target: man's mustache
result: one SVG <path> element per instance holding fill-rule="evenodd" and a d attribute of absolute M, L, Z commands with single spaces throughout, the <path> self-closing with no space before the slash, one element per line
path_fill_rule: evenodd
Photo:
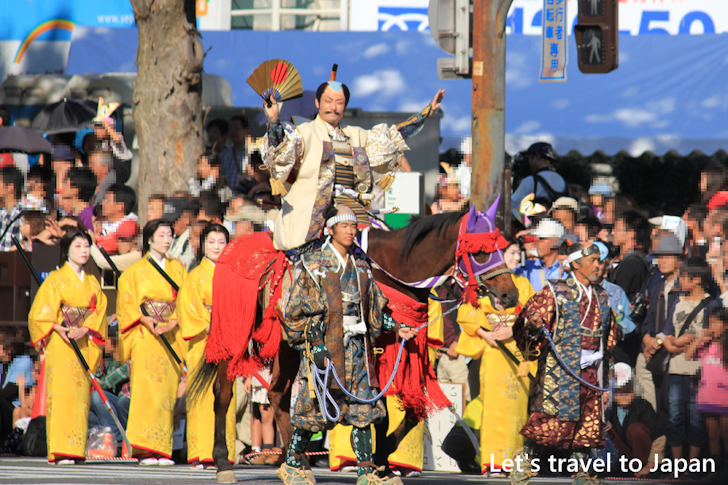
<path fill-rule="evenodd" d="M 340 112 L 336 111 L 326 111 L 325 114 L 334 114 L 338 116 L 339 114 L 340 116 Z"/>

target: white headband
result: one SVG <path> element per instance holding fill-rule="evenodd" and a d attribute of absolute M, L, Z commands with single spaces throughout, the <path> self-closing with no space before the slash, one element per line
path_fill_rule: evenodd
<path fill-rule="evenodd" d="M 568 256 L 565 262 L 565 265 L 568 269 L 573 261 L 574 261 L 593 254 L 599 254 L 599 248 L 595 245 L 591 245 L 591 246 L 575 252 L 569 255 Z"/>
<path fill-rule="evenodd" d="M 574 261 L 580 259 L 584 257 L 583 250 L 580 250 L 576 252 L 571 254 L 567 257 L 567 258 L 565 263 L 567 267 Z"/>
<path fill-rule="evenodd" d="M 352 214 L 348 214 L 344 213 L 346 214 L 341 214 L 334 216 L 330 218 L 326 221 L 326 227 L 329 228 L 336 224 L 340 222 L 349 221 L 356 223 L 358 222 L 356 215 Z"/>

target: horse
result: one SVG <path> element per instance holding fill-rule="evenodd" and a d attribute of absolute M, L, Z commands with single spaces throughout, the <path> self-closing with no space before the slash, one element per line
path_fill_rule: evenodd
<path fill-rule="evenodd" d="M 374 280 L 422 304 L 428 303 L 431 286 L 421 282 L 442 281 L 455 266 L 462 276 L 461 281 L 469 291 L 476 290 L 489 296 L 494 306 L 509 308 L 518 304 L 518 292 L 503 259 L 502 247 L 495 249 L 493 243 L 500 235 L 494 225 L 497 202 L 485 213 L 472 209 L 468 212 L 448 213 L 415 218 L 407 227 L 395 230 L 368 229 L 366 235 L 368 249 L 366 253 L 371 263 Z M 215 436 L 213 454 L 217 471 L 217 483 L 238 483 L 227 457 L 225 418 L 232 396 L 233 383 L 228 374 L 229 361 L 220 361 L 218 365 L 204 359 L 193 374 L 187 393 L 193 399 L 207 390 L 214 380 Z M 273 363 L 272 376 L 268 395 L 282 439 L 287 447 L 291 437 L 290 412 L 291 387 L 299 371 L 300 355 L 282 339 Z M 378 466 L 387 465 L 387 457 L 418 421 L 409 411 L 392 436 L 386 437 L 387 422 L 376 425 L 377 452 L 374 460 Z M 267 305 L 265 291 L 258 291 L 255 313 L 256 325 L 262 320 Z M 269 282 L 271 262 L 261 277 L 259 289 Z M 477 301 L 477 295 L 470 294 L 470 302 Z M 217 310 L 213 300 L 213 316 Z"/>

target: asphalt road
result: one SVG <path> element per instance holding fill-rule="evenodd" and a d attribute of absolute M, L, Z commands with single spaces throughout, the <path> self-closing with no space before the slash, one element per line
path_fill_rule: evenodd
<path fill-rule="evenodd" d="M 215 470 L 194 470 L 185 465 L 179 465 L 168 467 L 142 467 L 130 462 L 92 462 L 79 466 L 58 466 L 48 464 L 46 460 L 41 458 L 0 458 L 0 484 L 6 485 L 25 484 L 65 484 L 164 485 L 209 485 L 215 483 Z M 404 478 L 405 485 L 450 485 L 454 483 L 506 485 L 510 483 L 506 478 L 489 478 L 438 472 L 424 472 L 419 478 Z M 235 473 L 239 482 L 248 485 L 281 484 L 273 467 L 235 466 Z M 354 485 L 357 476 L 353 473 L 332 472 L 327 469 L 314 468 L 318 483 Z M 547 478 L 536 477 L 530 482 L 535 485 L 548 484 L 569 485 L 572 480 L 568 478 Z M 648 485 L 667 482 L 647 480 L 620 480 L 603 482 L 611 485 L 616 484 Z"/>

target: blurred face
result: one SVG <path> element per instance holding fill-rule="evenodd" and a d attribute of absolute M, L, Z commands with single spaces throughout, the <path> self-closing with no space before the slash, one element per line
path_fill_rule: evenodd
<path fill-rule="evenodd" d="M 587 228 L 587 226 L 583 224 L 577 224 L 574 228 L 574 233 L 578 236 L 580 241 L 585 241 L 589 240 Z"/>
<path fill-rule="evenodd" d="M 350 221 L 344 221 L 336 224 L 328 229 L 333 241 L 348 249 L 353 243 L 357 229 L 357 223 Z"/>
<path fill-rule="evenodd" d="M 726 324 L 716 316 L 711 316 L 709 320 L 709 328 L 713 336 L 713 339 L 716 340 L 722 337 L 726 329 Z"/>
<path fill-rule="evenodd" d="M 210 126 L 207 131 L 207 138 L 209 145 L 213 147 L 216 151 L 220 151 L 221 148 L 224 142 L 221 132 L 217 126 Z"/>
<path fill-rule="evenodd" d="M 557 244 L 559 238 L 540 238 L 536 244 L 536 248 L 538 253 L 539 258 L 542 258 L 548 255 L 554 251 L 553 247 Z"/>
<path fill-rule="evenodd" d="M 94 173 L 97 178 L 97 180 L 102 181 L 106 177 L 108 170 L 108 166 L 104 164 L 105 156 L 107 155 L 99 151 L 96 151 L 91 153 L 89 157 L 89 169 Z"/>
<path fill-rule="evenodd" d="M 521 252 L 518 244 L 511 244 L 504 252 L 504 259 L 507 267 L 511 270 L 515 270 L 518 266 L 520 262 L 521 256 Z"/>
<path fill-rule="evenodd" d="M 164 212 L 164 202 L 159 199 L 153 199 L 148 202 L 146 210 L 146 221 L 156 220 L 161 218 Z"/>
<path fill-rule="evenodd" d="M 573 233 L 574 229 L 575 221 L 575 216 L 574 212 L 569 209 L 564 209 L 560 208 L 554 210 L 552 214 L 553 218 L 562 223 L 565 228 L 567 233 Z"/>
<path fill-rule="evenodd" d="M 229 127 L 229 136 L 232 142 L 238 145 L 243 144 L 248 133 L 247 129 L 243 127 L 239 120 L 231 120 Z"/>
<path fill-rule="evenodd" d="M 69 248 L 68 255 L 68 260 L 82 267 L 88 261 L 90 254 L 90 246 L 87 240 L 81 237 L 76 237 L 72 242 Z"/>
<path fill-rule="evenodd" d="M 620 219 L 615 223 L 614 230 L 613 234 L 614 238 L 614 243 L 621 246 L 628 243 L 629 235 L 624 220 Z"/>
<path fill-rule="evenodd" d="M 248 221 L 239 221 L 235 223 L 235 233 L 236 237 L 253 233 L 254 229 L 252 223 Z"/>
<path fill-rule="evenodd" d="M 209 233 L 204 242 L 205 246 L 205 256 L 212 261 L 216 262 L 227 244 L 226 236 L 222 233 L 213 231 Z"/>
<path fill-rule="evenodd" d="M 102 208 L 102 215 L 108 220 L 113 220 L 113 219 L 123 215 L 123 204 L 116 202 L 114 193 L 110 192 L 107 192 L 104 198 Z"/>
<path fill-rule="evenodd" d="M 456 201 L 459 197 L 459 189 L 457 183 L 450 183 L 443 189 L 442 194 L 443 198 L 452 201 Z"/>
<path fill-rule="evenodd" d="M 592 205 L 598 207 L 602 207 L 604 203 L 604 196 L 600 194 L 594 194 L 590 196 L 590 201 Z"/>
<path fill-rule="evenodd" d="M 620 407 L 626 408 L 630 406 L 634 400 L 634 392 L 625 393 L 619 392 L 615 392 L 614 397 L 614 402 Z"/>
<path fill-rule="evenodd" d="M 30 225 L 26 218 L 25 217 L 21 217 L 20 222 L 20 233 L 23 238 L 30 239 L 31 237 L 31 230 Z"/>
<path fill-rule="evenodd" d="M 130 252 L 136 248 L 136 238 L 118 238 L 118 254 L 126 254 Z"/>
<path fill-rule="evenodd" d="M 704 172 L 702 173 L 701 174 L 700 187 L 699 187 L 701 192 L 704 193 L 707 191 L 708 183 L 708 174 Z"/>
<path fill-rule="evenodd" d="M 185 212 L 173 225 L 175 234 L 181 235 L 189 226 L 191 222 L 191 218 L 189 213 Z"/>
<path fill-rule="evenodd" d="M 241 197 L 236 197 L 231 200 L 228 207 L 226 212 L 226 216 L 231 216 L 238 213 L 245 204 L 245 200 Z"/>
<path fill-rule="evenodd" d="M 94 127 L 94 134 L 99 141 L 103 140 L 109 136 L 109 134 L 106 128 L 101 124 L 96 123 Z"/>
<path fill-rule="evenodd" d="M 152 238 L 149 242 L 150 249 L 156 252 L 160 255 L 165 255 L 171 245 L 173 237 L 172 230 L 169 226 L 159 226 L 154 233 Z"/>
<path fill-rule="evenodd" d="M 657 265 L 660 272 L 667 276 L 675 273 L 678 269 L 680 260 L 678 255 L 659 255 L 657 259 L 658 260 Z"/>
<path fill-rule="evenodd" d="M 688 293 L 696 290 L 700 283 L 701 279 L 698 277 L 688 277 L 687 275 L 683 275 L 680 279 L 680 289 L 685 292 Z"/>
<path fill-rule="evenodd" d="M 336 127 L 343 116 L 346 105 L 345 95 L 343 89 L 336 91 L 329 86 L 327 86 L 321 97 L 321 100 L 315 100 L 316 106 L 319 110 L 319 116 L 325 121 L 331 125 Z"/>
<path fill-rule="evenodd" d="M 1 341 L 0 344 L 0 362 L 9 362 L 10 360 L 10 354 L 9 350 L 6 349 L 2 343 Z"/>
<path fill-rule="evenodd" d="M 593 278 L 598 277 L 600 271 L 599 258 L 599 254 L 593 254 L 584 257 L 572 263 L 572 267 L 575 273 L 582 276 L 582 278 L 591 281 Z"/>
<path fill-rule="evenodd" d="M 197 173 L 199 178 L 204 179 L 211 175 L 211 167 L 209 161 L 207 157 L 201 156 L 198 161 Z"/>
<path fill-rule="evenodd" d="M 46 194 L 45 188 L 41 180 L 35 179 L 28 179 L 26 185 L 27 192 L 36 196 L 40 198 L 44 198 Z"/>

